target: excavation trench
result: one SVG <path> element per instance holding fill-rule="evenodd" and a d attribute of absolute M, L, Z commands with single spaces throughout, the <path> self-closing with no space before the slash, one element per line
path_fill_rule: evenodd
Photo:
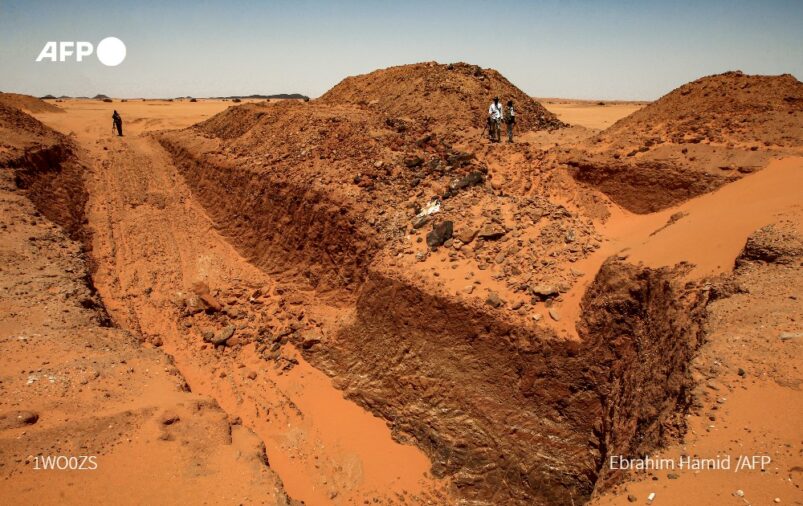
<path fill-rule="evenodd" d="M 330 201 L 323 192 L 296 186 L 239 168 L 217 167 L 198 160 L 166 136 L 161 142 L 212 219 L 240 253 L 265 271 L 305 278 L 324 302 L 337 300 L 344 317 L 325 328 L 321 344 L 301 347 L 306 358 L 329 375 L 348 397 L 386 420 L 399 440 L 415 442 L 432 459 L 434 475 L 451 478 L 459 496 L 492 503 L 578 504 L 621 477 L 605 465 L 609 455 L 640 456 L 683 434 L 683 416 L 689 408 L 691 379 L 688 368 L 691 355 L 701 343 L 707 292 L 682 281 L 683 268 L 647 269 L 612 259 L 605 262 L 583 298 L 578 340 L 561 339 L 549 328 L 517 326 L 494 315 L 427 292 L 398 273 L 374 266 L 372 259 L 381 246 L 343 203 Z M 303 329 L 292 334 L 299 345 L 306 340 Z"/>
<path fill-rule="evenodd" d="M 326 328 L 322 343 L 302 350 L 307 359 L 330 376 L 349 398 L 387 421 L 397 439 L 415 443 L 430 457 L 436 477 L 450 477 L 458 495 L 493 504 L 505 503 L 578 504 L 620 477 L 605 466 L 608 455 L 641 456 L 683 432 L 683 416 L 689 407 L 691 379 L 687 367 L 692 353 L 701 344 L 706 292 L 681 282 L 682 268 L 646 269 L 612 259 L 606 262 L 583 298 L 578 340 L 564 340 L 545 328 L 518 326 L 493 315 L 426 292 L 395 273 L 373 267 L 371 261 L 379 245 L 356 225 L 348 207 L 328 200 L 322 193 L 256 177 L 244 169 L 222 169 L 198 162 L 170 141 L 161 140 L 200 202 L 235 247 L 260 269 L 304 280 L 326 300 L 339 300 L 346 317 Z M 67 146 L 27 153 L 18 163 L 17 181 L 45 215 L 88 244 L 85 210 L 87 195 L 81 166 Z M 291 336 L 301 345 L 305 334 L 300 330 Z"/>

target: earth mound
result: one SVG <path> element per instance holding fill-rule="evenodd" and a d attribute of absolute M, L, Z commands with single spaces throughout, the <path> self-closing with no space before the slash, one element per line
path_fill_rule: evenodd
<path fill-rule="evenodd" d="M 21 109 L 31 113 L 60 112 L 65 112 L 57 106 L 35 97 L 27 95 L 14 93 L 0 93 L 0 104 L 10 107 Z"/>
<path fill-rule="evenodd" d="M 517 126 L 521 131 L 534 130 L 550 130 L 566 126 L 558 118 L 496 71 L 465 63 L 443 64 L 428 62 L 393 67 L 346 78 L 319 99 L 326 104 L 339 105 L 351 104 L 369 107 L 386 116 L 423 121 L 430 124 L 462 129 L 483 128 L 490 102 L 494 96 L 498 96 L 503 104 L 512 99 L 517 112 Z"/>
<path fill-rule="evenodd" d="M 4 100 L 9 94 L 0 94 L 0 140 L 0 165 L 5 165 L 19 159 L 27 152 L 33 149 L 39 149 L 64 142 L 64 136 L 46 126 L 36 119 L 15 106 L 7 105 Z M 36 100 L 32 97 L 20 96 Z"/>
<path fill-rule="evenodd" d="M 772 76 L 753 76 L 734 71 L 723 74 L 705 77 L 682 86 L 642 109 L 621 120 L 575 149 L 563 150 L 562 160 L 576 169 L 575 176 L 578 180 L 597 186 L 619 204 L 637 213 L 653 212 L 679 203 L 760 169 L 773 157 L 803 153 L 803 84 L 790 75 Z"/>
<path fill-rule="evenodd" d="M 653 103 L 614 124 L 598 136 L 601 142 L 622 146 L 638 144 L 645 145 L 650 139 L 677 144 L 694 144 L 704 142 L 749 147 L 757 145 L 795 147 L 803 144 L 803 123 L 799 120 L 803 109 L 803 84 L 790 74 L 775 76 L 749 75 L 735 71 L 698 79 L 674 90 Z"/>
<path fill-rule="evenodd" d="M 686 409 L 687 357 L 698 344 L 697 311 L 703 302 L 677 282 L 680 270 L 649 270 L 612 261 L 600 277 L 578 269 L 604 246 L 587 200 L 571 196 L 578 183 L 543 160 L 547 153 L 527 142 L 492 145 L 478 138 L 476 119 L 484 119 L 488 92 L 469 66 L 422 64 L 376 72 L 383 79 L 399 79 L 402 87 L 374 84 L 394 99 L 372 104 L 346 99 L 367 76 L 347 80 L 318 101 L 245 104 L 234 107 L 187 129 L 154 133 L 221 232 L 254 265 L 315 293 L 316 300 L 331 306 L 296 314 L 274 331 L 299 344 L 306 359 L 335 378 L 348 397 L 387 420 L 398 437 L 416 443 L 433 460 L 433 476 L 452 479 L 461 496 L 481 504 L 568 504 L 615 480 L 601 468 L 608 451 L 639 451 L 660 444 L 671 413 Z M 426 91 L 431 75 L 478 85 L 476 110 L 469 107 L 466 91 Z M 568 300 L 574 287 L 596 286 L 581 306 L 586 324 L 577 337 L 568 333 L 578 316 Z M 695 316 L 682 337 L 672 332 L 670 323 L 682 314 Z M 617 326 L 615 335 L 601 332 L 612 321 L 637 322 Z M 408 86 L 409 72 L 423 76 L 419 86 Z M 265 344 L 260 350 L 264 360 L 276 360 Z M 656 387 L 669 382 L 680 387 L 674 390 Z M 602 394 L 613 383 L 619 390 Z"/>

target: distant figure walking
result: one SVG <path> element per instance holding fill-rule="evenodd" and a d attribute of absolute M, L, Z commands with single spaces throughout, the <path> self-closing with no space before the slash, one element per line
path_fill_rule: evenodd
<path fill-rule="evenodd" d="M 501 104 L 499 102 L 499 97 L 494 97 L 493 101 L 489 107 L 488 116 L 489 137 L 492 142 L 500 142 L 501 130 L 500 126 L 503 116 L 503 112 Z"/>
<path fill-rule="evenodd" d="M 113 130 L 116 129 L 118 134 L 118 136 L 123 136 L 122 125 L 122 119 L 118 112 L 115 109 L 112 116 L 113 122 Z"/>
<path fill-rule="evenodd" d="M 506 115 L 505 119 L 507 126 L 508 143 L 513 143 L 513 130 L 515 123 L 515 112 L 512 100 L 509 100 L 507 103 Z"/>

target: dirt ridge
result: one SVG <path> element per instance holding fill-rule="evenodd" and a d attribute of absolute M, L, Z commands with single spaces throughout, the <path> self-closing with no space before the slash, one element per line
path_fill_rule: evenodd
<path fill-rule="evenodd" d="M 713 190 L 762 168 L 773 158 L 801 153 L 803 139 L 803 84 L 789 74 L 778 76 L 747 75 L 737 71 L 704 77 L 681 86 L 573 148 L 557 148 L 559 159 L 572 168 L 576 179 L 599 189 L 628 210 L 641 214 L 658 211 Z"/>

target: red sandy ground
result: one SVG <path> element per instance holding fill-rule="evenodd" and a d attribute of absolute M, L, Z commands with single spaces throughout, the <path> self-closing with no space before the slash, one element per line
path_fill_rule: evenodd
<path fill-rule="evenodd" d="M 96 270 L 92 278 L 109 313 L 125 331 L 97 327 L 89 310 L 76 308 L 69 297 L 46 303 L 78 284 L 77 246 L 43 218 L 6 182 L 3 207 L 4 311 L 0 333 L 8 341 L 2 363 L 4 421 L 16 410 L 36 411 L 41 418 L 36 424 L 2 429 L 2 497 L 28 502 L 76 499 L 73 490 L 96 500 L 125 489 L 132 502 L 199 499 L 261 503 L 281 502 L 283 486 L 291 498 L 311 504 L 359 504 L 368 499 L 388 504 L 447 503 L 444 482 L 429 475 L 430 460 L 417 448 L 395 442 L 385 422 L 343 398 L 330 379 L 288 346 L 283 354 L 299 363 L 292 367 L 266 367 L 253 346 L 213 350 L 188 336 L 197 329 L 177 325 L 171 311 L 176 297 L 185 297 L 195 282 L 206 281 L 219 299 L 232 306 L 293 304 L 295 296 L 321 322 L 338 318 L 336 309 L 318 304 L 304 285 L 288 283 L 255 267 L 235 250 L 189 189 L 166 152 L 147 132 L 186 127 L 227 108 L 226 102 L 103 102 L 71 100 L 59 104 L 67 113 L 34 111 L 41 121 L 75 140 L 89 166 L 87 215 Z M 799 260 L 790 266 L 749 264 L 734 276 L 748 290 L 714 303 L 709 319 L 708 340 L 694 362 L 700 408 L 689 416 L 689 436 L 660 454 L 770 454 L 774 460 L 767 472 L 678 471 L 676 480 L 663 473 L 632 476 L 635 480 L 594 497 L 594 504 L 627 504 L 629 494 L 642 505 L 651 491 L 657 504 L 765 504 L 778 497 L 784 504 L 802 503 L 800 429 L 803 425 L 800 394 L 800 338 L 779 340 L 780 332 L 801 332 L 803 279 Z M 555 304 L 561 319 L 552 321 L 542 306 L 508 314 L 572 339 L 581 297 L 604 260 L 612 254 L 652 267 L 691 261 L 690 279 L 729 274 L 749 235 L 765 225 L 782 222 L 793 229 L 803 222 L 803 158 L 788 155 L 715 191 L 649 214 L 635 214 L 598 194 L 576 185 L 564 167 L 548 158 L 532 178 L 527 155 L 533 148 L 587 139 L 618 114 L 627 114 L 638 105 L 572 104 L 571 111 L 546 101 L 558 118 L 575 124 L 561 131 L 524 133 L 525 147 L 491 146 L 458 138 L 455 144 L 472 148 L 489 168 L 495 195 L 478 198 L 465 211 L 479 227 L 485 208 L 499 201 L 507 223 L 517 209 L 505 205 L 504 194 L 527 195 L 526 180 L 589 220 L 585 234 L 600 245 L 573 261 L 562 258 L 550 268 L 572 282 Z M 484 308 L 487 291 L 465 294 L 465 285 L 475 280 L 510 303 L 527 298 L 510 289 L 495 269 L 477 270 L 474 257 L 451 262 L 445 247 L 418 263 L 413 254 L 419 247 L 400 247 L 403 256 L 386 258 L 388 268 L 404 270 L 418 284 Z M 46 489 L 26 456 L 44 452 L 97 451 L 103 464 L 95 474 L 49 473 Z M 74 253 L 45 259 L 33 238 L 42 235 Z M 65 372 L 90 379 L 81 392 L 65 386 L 57 392 L 40 388 L 62 382 Z M 112 107 L 126 118 L 126 138 L 111 137 L 108 126 Z M 255 457 L 260 439 L 268 449 L 269 469 Z M 166 426 L 161 422 L 164 411 L 177 412 L 182 421 Z M 187 380 L 193 393 L 176 390 L 177 377 Z M 103 431 L 109 416 L 125 430 Z M 108 344 L 87 349 L 87 335 Z M 138 345 L 136 339 L 160 345 L 163 352 Z M 353 185 L 353 174 L 345 174 L 341 182 Z M 539 237 L 531 230 L 523 230 L 522 238 Z"/>

